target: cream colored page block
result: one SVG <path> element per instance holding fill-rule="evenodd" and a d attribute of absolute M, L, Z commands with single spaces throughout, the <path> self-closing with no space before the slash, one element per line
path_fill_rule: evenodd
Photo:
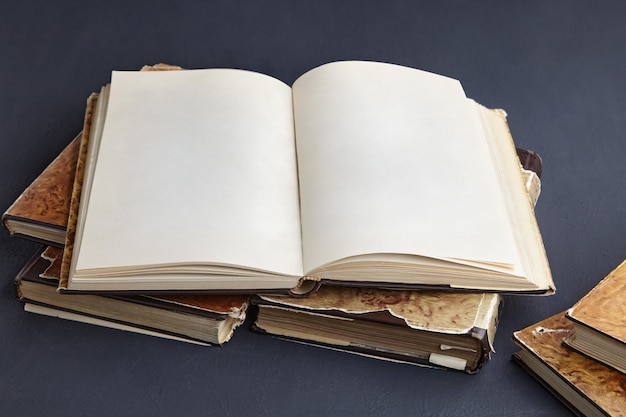
<path fill-rule="evenodd" d="M 77 269 L 134 265 L 156 265 L 166 263 L 198 263 L 209 262 L 247 266 L 294 275 L 302 275 L 297 172 L 294 146 L 291 89 L 283 83 L 268 76 L 240 70 L 215 69 L 149 73 L 114 72 L 108 112 L 83 233 Z"/>
<path fill-rule="evenodd" d="M 339 258 L 366 253 L 384 253 L 417 254 L 438 258 L 454 258 L 506 264 L 518 263 L 518 257 L 505 210 L 489 150 L 484 142 L 473 102 L 467 99 L 458 81 L 418 70 L 387 64 L 367 62 L 340 62 L 319 67 L 302 76 L 293 86 L 302 211 L 305 271 Z"/>

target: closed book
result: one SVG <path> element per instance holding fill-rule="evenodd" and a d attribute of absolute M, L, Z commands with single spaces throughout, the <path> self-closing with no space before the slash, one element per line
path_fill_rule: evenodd
<path fill-rule="evenodd" d="M 318 291 L 305 298 L 270 296 L 255 296 L 252 301 L 258 308 L 258 314 L 251 330 L 288 339 L 377 358 L 425 366 L 475 373 L 484 365 L 492 351 L 502 296 L 494 293 L 463 293 L 377 289 L 334 286 L 322 286 Z"/>
<path fill-rule="evenodd" d="M 626 409 L 626 375 L 567 348 L 562 342 L 573 334 L 573 323 L 566 318 L 564 313 L 560 313 L 514 333 L 513 340 L 522 349 L 512 356 L 517 362 L 576 414 L 582 416 L 623 416 Z"/>
<path fill-rule="evenodd" d="M 574 330 L 571 336 L 565 339 L 565 343 L 572 348 L 621 372 L 626 374 L 626 261 L 624 261 L 609 274 L 571 308 L 566 313 L 566 317 L 571 320 Z"/>
<path fill-rule="evenodd" d="M 11 235 L 34 240 L 49 245 L 62 246 L 64 245 L 77 159 L 82 135 L 78 134 L 63 150 L 25 190 L 5 212 L 2 217 L 2 222 Z"/>
<path fill-rule="evenodd" d="M 232 337 L 234 330 L 245 320 L 249 297 L 233 295 L 164 295 L 154 296 L 134 295 L 130 296 L 68 295 L 60 294 L 57 290 L 60 269 L 62 250 L 55 247 L 44 247 L 35 254 L 15 279 L 18 296 L 24 303 L 27 311 L 88 323 L 196 343 L 221 345 Z"/>
<path fill-rule="evenodd" d="M 486 109 L 466 97 L 458 81 L 424 71 L 383 63 L 350 61 L 325 64 L 304 74 L 291 87 L 264 74 L 230 69 L 113 73 L 111 84 L 103 88 L 87 118 L 89 124 L 83 183 L 67 276 L 61 281 L 67 291 L 99 292 L 132 291 L 224 291 L 305 293 L 324 283 L 389 288 L 489 291 L 522 294 L 551 294 L 554 287 L 533 208 L 520 177 L 520 165 L 503 111 Z"/>

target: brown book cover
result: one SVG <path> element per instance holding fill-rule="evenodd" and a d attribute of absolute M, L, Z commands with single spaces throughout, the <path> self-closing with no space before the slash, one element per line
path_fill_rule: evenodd
<path fill-rule="evenodd" d="M 245 320 L 248 303 L 248 296 L 207 295 L 191 294 L 150 296 L 144 295 L 119 296 L 79 295 L 61 295 L 57 290 L 59 275 L 61 269 L 62 249 L 54 247 L 46 247 L 37 252 L 25 266 L 16 278 L 16 286 L 19 298 L 27 304 L 27 310 L 90 323 L 97 319 L 96 324 L 117 328 L 121 325 L 124 329 L 187 341 L 208 344 L 221 344 L 226 342 L 232 337 L 234 330 Z M 47 313 L 39 307 L 54 309 Z"/>
<path fill-rule="evenodd" d="M 251 302 L 258 307 L 258 314 L 251 330 L 292 340 L 388 360 L 475 373 L 484 365 L 493 349 L 493 342 L 502 298 L 499 294 L 395 290 L 333 286 L 322 286 L 319 290 L 305 298 L 263 296 L 254 297 Z"/>
<path fill-rule="evenodd" d="M 574 333 L 564 341 L 574 349 L 626 374 L 626 261 L 624 261 L 609 274 L 571 308 L 566 313 L 566 317 L 572 321 L 574 326 Z"/>
<path fill-rule="evenodd" d="M 69 213 L 71 196 L 81 138 L 81 133 L 69 143 L 69 144 L 25 190 L 6 211 L 2 218 L 3 224 L 12 236 L 17 236 L 41 242 L 49 245 L 62 246 L 65 241 L 65 236 Z"/>
<path fill-rule="evenodd" d="M 600 363 L 566 348 L 562 342 L 573 333 L 572 322 L 565 317 L 563 312 L 514 333 L 513 340 L 522 349 L 513 356 L 517 362 L 556 396 L 575 413 L 581 416 L 623 416 L 626 409 L 626 376 Z"/>

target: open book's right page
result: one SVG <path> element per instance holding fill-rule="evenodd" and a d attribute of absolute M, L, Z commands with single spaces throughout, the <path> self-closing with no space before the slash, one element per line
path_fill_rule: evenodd
<path fill-rule="evenodd" d="M 376 254 L 378 260 L 396 260 L 414 262 L 417 254 L 426 263 L 436 260 L 474 266 L 513 275 L 522 275 L 520 257 L 498 177 L 476 108 L 476 103 L 467 98 L 458 80 L 391 64 L 346 61 L 324 65 L 304 74 L 293 86 L 295 123 L 300 182 L 302 226 L 305 272 L 338 259 L 363 254 Z"/>

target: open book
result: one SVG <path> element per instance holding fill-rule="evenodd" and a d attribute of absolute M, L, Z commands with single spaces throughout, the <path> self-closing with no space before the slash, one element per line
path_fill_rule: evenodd
<path fill-rule="evenodd" d="M 347 61 L 323 65 L 304 74 L 291 87 L 272 77 L 244 70 L 222 69 L 152 72 L 113 72 L 111 84 L 101 91 L 91 122 L 85 172 L 67 289 L 81 291 L 176 291 L 194 290 L 307 292 L 321 281 L 392 288 L 425 287 L 528 293 L 552 293 L 554 286 L 532 206 L 520 174 L 520 166 L 503 112 L 487 109 L 466 98 L 459 81 L 435 74 L 391 64 Z"/>

